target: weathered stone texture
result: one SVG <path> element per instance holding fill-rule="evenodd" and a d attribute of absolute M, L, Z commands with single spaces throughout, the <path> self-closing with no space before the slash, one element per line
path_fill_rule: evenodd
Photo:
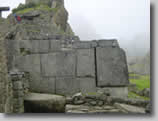
<path fill-rule="evenodd" d="M 39 73 L 39 75 L 41 71 L 40 68 L 40 54 L 31 54 L 33 55 L 20 56 L 16 57 L 15 62 L 15 68 L 17 68 L 20 70 L 18 71 L 27 72 Z"/>
<path fill-rule="evenodd" d="M 48 53 L 49 49 L 49 40 L 20 40 L 20 50 L 22 51 L 24 51 L 20 53 L 26 52 L 25 51 L 27 52 L 34 53 Z"/>
<path fill-rule="evenodd" d="M 107 93 L 111 96 L 118 97 L 126 98 L 125 97 L 127 98 L 128 94 L 128 87 L 105 87 L 103 88 L 99 88 L 98 91 L 101 92 Z"/>
<path fill-rule="evenodd" d="M 96 48 L 97 64 L 97 76 L 98 86 L 123 86 L 128 84 L 128 73 L 126 59 L 125 53 L 122 49 L 118 48 L 107 47 L 105 48 L 98 47 Z"/>
<path fill-rule="evenodd" d="M 75 93 L 79 92 L 80 88 L 79 83 L 79 81 L 74 78 L 70 77 L 64 77 L 62 78 L 61 76 L 60 78 L 56 78 L 56 83 L 55 84 L 56 90 L 56 94 L 69 95 L 75 94 Z"/>
<path fill-rule="evenodd" d="M 26 95 L 25 98 L 25 112 L 28 113 L 64 113 L 65 111 L 66 100 L 65 97 L 56 95 L 44 94 L 34 93 L 30 93 Z"/>
<path fill-rule="evenodd" d="M 75 41 L 73 44 L 73 48 L 78 49 L 85 49 L 97 47 L 98 45 L 97 41 Z"/>
<path fill-rule="evenodd" d="M 79 83 L 80 91 L 84 93 L 85 93 L 92 92 L 90 93 L 96 92 L 96 82 L 95 78 L 77 78 L 77 80 Z"/>
<path fill-rule="evenodd" d="M 77 77 L 95 77 L 95 60 L 94 53 L 94 49 L 78 49 L 77 52 Z"/>
<path fill-rule="evenodd" d="M 39 86 L 38 84 L 39 88 L 39 92 L 53 94 L 55 94 L 55 85 L 56 81 L 55 83 L 55 78 L 42 78 L 40 81 Z M 36 90 L 36 92 L 37 92 L 37 91 Z"/>
<path fill-rule="evenodd" d="M 101 47 L 119 47 L 118 41 L 115 39 L 111 39 L 113 40 L 99 40 L 98 42 L 98 46 Z"/>
<path fill-rule="evenodd" d="M 12 85 L 11 81 L 8 76 L 7 60 L 6 55 L 5 41 L 2 37 L 1 39 L 1 32 L 0 35 L 0 96 L 1 94 L 0 101 L 0 113 L 11 113 L 13 111 L 12 98 L 13 94 L 12 96 Z"/>
<path fill-rule="evenodd" d="M 43 75 L 46 76 L 62 77 L 65 76 L 75 76 L 75 72 L 76 66 L 75 67 L 76 61 L 76 53 L 75 55 L 74 51 L 63 51 L 59 53 L 57 53 L 45 54 L 41 56 L 42 72 Z"/>
<path fill-rule="evenodd" d="M 0 96 L 1 94 L 0 103 L 0 113 L 11 113 L 12 111 L 12 102 L 11 104 L 12 100 L 12 85 L 11 81 L 8 77 L 7 63 L 6 52 L 5 44 L 4 44 L 5 42 L 3 38 L 1 38 L 1 33 L 0 36 Z"/>
<path fill-rule="evenodd" d="M 14 67 L 21 71 L 28 72 L 30 73 L 30 90 L 34 92 L 43 93 L 51 93 L 67 95 L 76 93 L 80 91 L 83 92 L 96 92 L 96 87 L 121 86 L 126 86 L 128 83 L 128 73 L 125 52 L 121 49 L 120 49 L 118 44 L 116 40 L 110 40 L 88 41 L 76 41 L 74 42 L 70 40 L 69 41 L 63 40 L 59 40 L 53 39 L 55 40 L 25 40 L 21 41 L 20 48 L 30 49 L 31 53 L 26 53 L 26 55 L 19 55 L 15 57 Z M 123 91 L 118 89 L 118 93 L 116 93 L 116 89 L 113 89 L 110 93 L 113 95 L 119 95 Z M 127 95 L 126 90 L 125 90 L 123 96 Z M 42 49 L 42 44 L 40 45 L 41 41 L 44 44 Z M 115 42 L 115 47 L 114 45 Z M 123 89 L 125 88 L 120 88 Z"/>
<path fill-rule="evenodd" d="M 56 52 L 61 50 L 61 42 L 58 40 L 50 40 L 50 52 Z"/>

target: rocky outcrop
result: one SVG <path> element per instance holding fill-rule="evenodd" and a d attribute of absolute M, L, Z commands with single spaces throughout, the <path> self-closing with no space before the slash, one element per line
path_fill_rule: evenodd
<path fill-rule="evenodd" d="M 43 2 L 38 0 L 38 1 L 34 2 L 36 3 L 28 2 L 26 5 L 20 4 L 18 8 L 14 9 L 12 14 L 9 15 L 7 19 L 9 26 L 10 27 L 5 27 L 8 31 L 6 37 L 7 39 L 14 40 L 36 40 L 49 39 L 53 39 L 52 36 L 55 35 L 69 36 L 73 38 L 74 34 L 70 26 L 67 21 L 68 21 L 68 13 L 65 8 L 64 6 L 64 2 L 63 0 L 59 1 L 53 0 L 47 0 Z M 14 14 L 21 17 L 21 21 L 19 22 L 15 19 Z"/>

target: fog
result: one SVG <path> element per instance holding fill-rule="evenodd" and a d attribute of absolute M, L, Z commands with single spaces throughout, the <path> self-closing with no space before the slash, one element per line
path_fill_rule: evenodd
<path fill-rule="evenodd" d="M 150 0 L 65 0 L 65 6 L 69 13 L 69 22 L 75 33 L 77 35 L 82 39 L 80 40 L 86 40 L 105 39 L 114 38 L 118 39 L 121 47 L 125 49 L 130 56 L 144 55 L 146 52 L 150 50 Z M 23 3 L 26 1 L 24 0 L 1 0 L 0 6 L 10 6 L 11 8 L 12 9 L 18 6 L 19 3 Z M 8 12 L 4 12 L 3 15 L 5 18 L 10 13 Z"/>

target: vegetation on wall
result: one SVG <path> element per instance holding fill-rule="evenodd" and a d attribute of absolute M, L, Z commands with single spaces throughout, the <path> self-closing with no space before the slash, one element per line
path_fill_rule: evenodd
<path fill-rule="evenodd" d="M 24 5 L 22 4 L 18 5 L 20 6 L 12 10 L 13 13 L 22 14 L 36 10 L 40 10 L 51 11 L 56 12 L 58 8 L 52 8 L 49 6 L 45 4 L 40 4 L 42 3 L 37 4 L 33 3 L 31 3 Z"/>

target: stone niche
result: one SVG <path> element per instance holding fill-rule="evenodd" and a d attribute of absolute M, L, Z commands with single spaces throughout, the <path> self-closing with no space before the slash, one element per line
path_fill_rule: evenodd
<path fill-rule="evenodd" d="M 19 55 L 15 55 L 13 64 L 16 69 L 23 72 L 29 72 L 31 77 L 30 78 L 30 90 L 33 92 L 48 93 L 53 94 L 72 95 L 78 92 L 84 92 L 82 93 L 92 92 L 96 92 L 96 88 L 114 88 L 111 92 L 112 95 L 120 95 L 120 93 L 116 93 L 118 89 L 122 92 L 126 92 L 122 95 L 127 95 L 127 91 L 123 91 L 128 84 L 128 72 L 125 52 L 119 46 L 117 40 L 111 40 L 86 41 L 49 40 L 22 40 L 17 43 L 19 48 L 16 50 L 20 50 Z"/>

